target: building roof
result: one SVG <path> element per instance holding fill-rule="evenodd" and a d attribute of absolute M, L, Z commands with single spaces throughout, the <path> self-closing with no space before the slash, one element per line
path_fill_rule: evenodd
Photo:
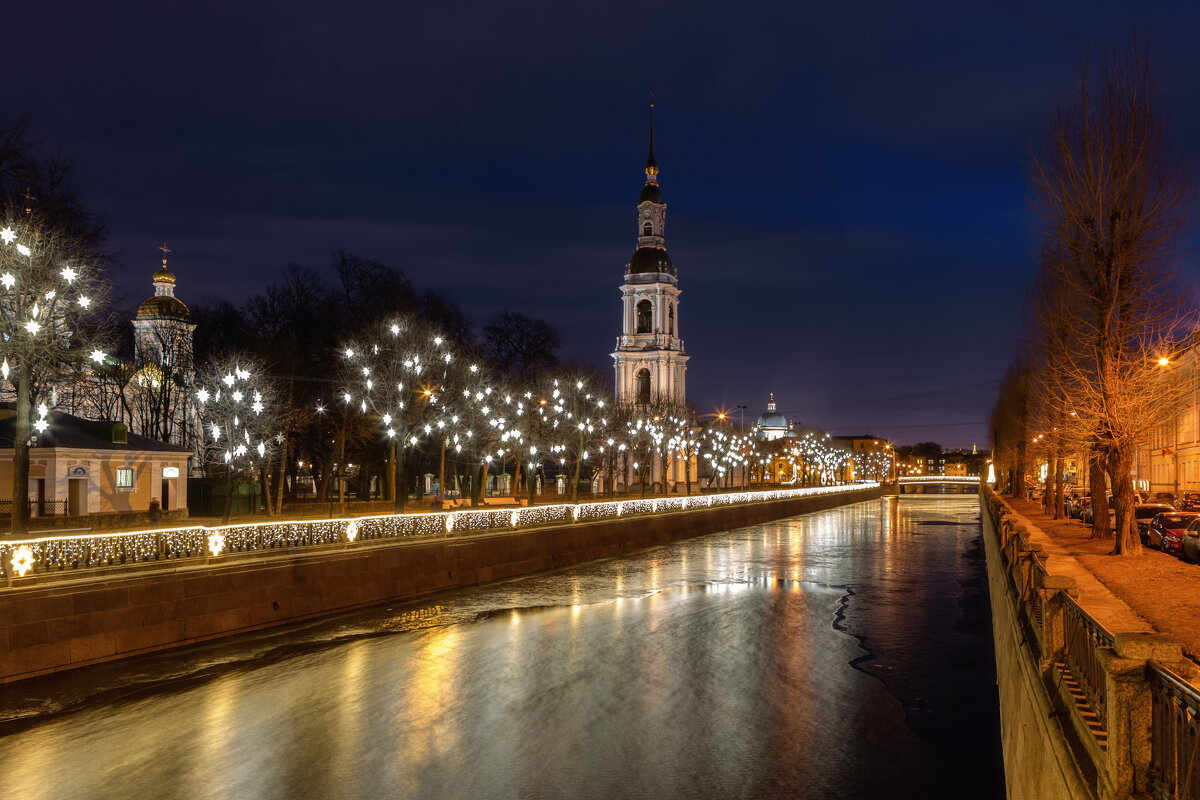
<path fill-rule="evenodd" d="M 191 321 L 190 310 L 183 302 L 173 296 L 163 295 L 156 295 L 145 300 L 139 307 L 137 313 L 137 318 L 167 318 Z"/>
<path fill-rule="evenodd" d="M 663 273 L 675 276 L 676 271 L 667 252 L 663 249 L 652 247 L 641 247 L 636 250 L 629 263 L 627 271 L 632 274 L 655 273 Z"/>
<path fill-rule="evenodd" d="M 639 205 L 644 202 L 651 202 L 656 204 L 665 205 L 665 201 L 659 185 L 655 182 L 647 182 L 643 187 L 640 194 L 638 202 Z"/>
<path fill-rule="evenodd" d="M 190 448 L 170 444 L 131 433 L 127 434 L 127 442 L 113 442 L 114 422 L 85 420 L 65 413 L 52 411 L 46 416 L 50 426 L 37 436 L 37 443 L 32 449 L 60 448 L 144 452 L 174 452 L 188 455 L 192 452 Z M 4 403 L 0 407 L 8 411 L 9 415 L 0 420 L 0 449 L 12 449 L 15 431 L 14 403 Z"/>

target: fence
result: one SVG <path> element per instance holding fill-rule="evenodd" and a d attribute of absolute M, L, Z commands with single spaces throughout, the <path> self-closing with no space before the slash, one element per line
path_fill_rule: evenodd
<path fill-rule="evenodd" d="M 68 500 L 38 500 L 34 498 L 29 498 L 30 514 L 31 518 L 62 516 L 68 515 Z M 13 500 L 0 500 L 0 517 L 11 517 L 13 509 Z"/>
<path fill-rule="evenodd" d="M 1149 780 L 1151 796 L 1157 800 L 1197 800 L 1200 796 L 1200 765 L 1196 756 L 1200 747 L 1200 732 L 1197 727 L 1200 714 L 1200 696 L 1195 689 L 1172 671 L 1153 661 L 1149 664 L 1149 678 L 1152 700 L 1152 720 L 1151 765 Z"/>
<path fill-rule="evenodd" d="M 983 500 L 996 536 L 1000 559 L 1025 643 L 1043 671 L 1047 686 L 1061 687 L 1064 706 L 1085 736 L 1083 749 L 1093 757 L 1099 782 L 1108 787 L 1101 796 L 1123 796 L 1141 788 L 1158 800 L 1200 800 L 1200 691 L 1146 652 L 1159 653 L 1183 662 L 1179 645 L 1150 634 L 1114 634 L 1087 613 L 1077 600 L 1079 594 L 1073 579 L 1054 575 L 1047 569 L 1040 545 L 1029 541 L 1028 532 L 990 490 Z M 1147 727 L 1150 733 L 1149 748 L 1142 738 Z M 1145 717 L 1148 727 L 1130 721 Z M 1122 687 L 1114 696 L 1113 686 Z"/>
<path fill-rule="evenodd" d="M 849 485 L 596 503 L 535 506 L 512 509 L 460 510 L 440 513 L 368 516 L 345 519 L 258 523 L 212 527 L 200 526 L 124 533 L 59 536 L 0 542 L 0 575 L 12 586 L 33 581 L 33 577 L 82 570 L 188 559 L 215 558 L 228 553 L 261 552 L 353 543 L 362 540 L 496 532 L 545 525 L 557 525 L 743 503 L 750 503 L 848 492 L 879 486 L 869 482 Z"/>

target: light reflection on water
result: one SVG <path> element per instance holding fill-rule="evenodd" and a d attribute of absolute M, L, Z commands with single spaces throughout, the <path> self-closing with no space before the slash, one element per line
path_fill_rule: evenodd
<path fill-rule="evenodd" d="M 313 626 L 3 690 L 0 706 L 69 705 L 162 674 L 185 675 L 222 665 L 210 676 L 190 684 L 142 687 L 138 698 L 94 702 L 14 731 L 0 741 L 0 776 L 24 798 L 190 797 L 223 798 L 863 797 L 1003 796 L 996 765 L 992 674 L 975 663 L 955 667 L 955 652 L 990 642 L 989 630 L 967 630 L 963 608 L 977 577 L 978 507 L 973 498 L 875 501 L 717 535 L 590 565 L 440 596 L 426 603 L 364 613 Z M 961 525 L 930 527 L 925 522 L 947 520 Z"/>

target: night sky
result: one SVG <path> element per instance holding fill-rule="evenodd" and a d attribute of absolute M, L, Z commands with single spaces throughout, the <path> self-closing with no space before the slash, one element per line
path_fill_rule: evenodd
<path fill-rule="evenodd" d="M 151 292 L 161 242 L 168 241 L 180 299 L 193 304 L 221 296 L 237 303 L 277 281 L 289 262 L 324 271 L 338 248 L 404 269 L 418 287 L 440 290 L 456 300 L 479 328 L 499 310 L 546 318 L 564 333 L 563 357 L 609 367 L 620 324 L 619 285 L 636 240 L 635 205 L 644 177 L 650 91 L 656 96 L 656 147 L 668 209 L 667 246 L 681 278 L 680 330 L 689 353 L 688 398 L 701 412 L 747 404 L 747 423 L 761 411 L 771 391 L 789 419 L 842 433 L 873 433 L 906 443 L 933 438 L 947 446 L 987 445 L 986 417 L 1018 335 L 1020 308 L 1035 254 L 1023 171 L 1054 107 L 1069 100 L 1081 63 L 1102 61 L 1101 46 L 1149 40 L 1173 137 L 1192 165 L 1200 155 L 1200 3 L 1046 2 L 618 3 L 206 3 L 17 3 L 5 8 L 3 115 L 31 114 L 35 131 L 71 157 L 82 201 L 108 222 L 118 293 L 130 309 Z M 1195 274 L 1192 227 L 1179 262 L 1190 284 Z"/>

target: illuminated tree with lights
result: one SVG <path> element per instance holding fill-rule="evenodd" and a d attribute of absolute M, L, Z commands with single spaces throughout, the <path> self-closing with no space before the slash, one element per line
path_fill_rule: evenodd
<path fill-rule="evenodd" d="M 88 248 L 74 238 L 38 224 L 38 217 L 31 214 L 20 220 L 11 218 L 0 224 L 0 376 L 12 385 L 16 400 L 12 495 L 13 501 L 12 532 L 27 533 L 30 510 L 28 493 L 29 449 L 34 436 L 47 428 L 48 403 L 54 405 L 51 386 L 76 376 L 90 364 L 103 364 L 106 355 L 88 341 L 87 328 L 106 288 Z M 36 402 L 37 418 L 32 417 Z"/>
<path fill-rule="evenodd" d="M 520 475 L 523 464 L 529 505 L 535 503 L 537 474 L 551 456 L 555 441 L 555 429 L 556 409 L 561 392 L 551 378 L 543 381 L 533 380 L 533 386 L 518 394 L 505 393 L 501 398 L 507 425 L 501 437 L 500 449 L 512 454 L 516 460 L 516 473 Z"/>
<path fill-rule="evenodd" d="M 374 414 L 390 443 L 394 462 L 395 512 L 403 513 L 408 494 L 408 469 L 410 458 L 422 440 L 433 435 L 440 421 L 445 428 L 441 406 L 450 374 L 457 363 L 445 338 L 412 319 L 400 319 L 378 326 L 370 336 L 344 347 L 341 380 L 344 387 L 343 402 L 365 414 Z"/>
<path fill-rule="evenodd" d="M 478 506 L 486 487 L 487 473 L 492 460 L 499 456 L 507 423 L 504 413 L 503 397 L 494 387 L 483 369 L 478 364 L 470 364 L 462 374 L 454 376 L 456 387 L 447 396 L 445 413 L 449 413 L 449 424 L 442 433 L 446 451 L 465 461 L 469 470 L 472 506 Z"/>
<path fill-rule="evenodd" d="M 252 475 L 264 468 L 273 450 L 282 443 L 281 427 L 277 418 L 278 402 L 274 384 L 261 362 L 249 356 L 230 356 L 210 363 L 197 378 L 196 400 L 202 421 L 203 445 L 206 464 L 224 473 L 226 480 L 226 491 L 222 522 L 227 523 L 230 515 L 235 480 Z"/>
<path fill-rule="evenodd" d="M 598 455 L 608 436 L 608 415 L 613 405 L 593 391 L 589 381 L 582 376 L 566 378 L 560 382 L 555 381 L 557 391 L 556 418 L 557 442 L 555 446 L 555 453 L 560 462 L 572 475 L 571 503 L 578 503 L 578 488 L 583 468 Z M 590 467 L 587 477 L 591 478 Z"/>

